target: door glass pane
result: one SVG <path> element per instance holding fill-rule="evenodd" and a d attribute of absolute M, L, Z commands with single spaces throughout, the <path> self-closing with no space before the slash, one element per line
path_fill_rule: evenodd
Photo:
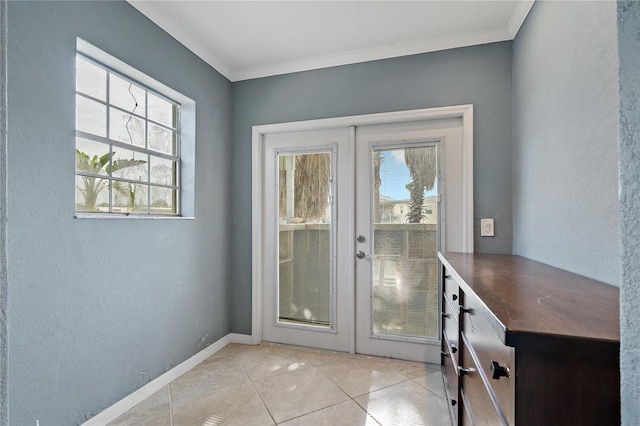
<path fill-rule="evenodd" d="M 435 145 L 425 146 L 374 150 L 373 155 L 374 184 L 373 189 L 374 237 L 373 275 L 372 284 L 373 301 L 372 312 L 374 333 L 429 338 L 438 338 L 438 292 L 437 239 L 438 208 L 437 199 L 437 158 Z"/>
<path fill-rule="evenodd" d="M 332 254 L 333 239 L 331 197 L 331 153 L 315 153 L 311 154 L 282 154 L 278 156 L 279 179 L 278 211 L 279 215 L 278 231 L 279 263 L 278 288 L 278 321 L 283 322 L 329 327 L 331 323 L 332 302 L 331 302 L 333 269 Z"/>

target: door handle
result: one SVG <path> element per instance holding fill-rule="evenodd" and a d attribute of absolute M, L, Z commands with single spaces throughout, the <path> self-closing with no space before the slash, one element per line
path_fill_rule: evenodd
<path fill-rule="evenodd" d="M 372 257 L 371 255 L 367 255 L 364 251 L 361 250 L 356 253 L 356 257 L 359 259 L 363 259 L 366 258 L 371 259 Z"/>

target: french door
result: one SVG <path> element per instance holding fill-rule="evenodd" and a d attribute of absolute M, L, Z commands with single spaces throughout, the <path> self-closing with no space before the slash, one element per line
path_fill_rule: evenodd
<path fill-rule="evenodd" d="M 352 288 L 349 284 L 354 262 L 349 254 L 351 223 L 346 218 L 353 216 L 350 199 L 352 192 L 349 187 L 350 159 L 349 128 L 266 135 L 264 142 L 264 221 L 265 243 L 263 310 L 263 340 L 343 351 L 350 351 L 350 322 L 353 300 Z"/>
<path fill-rule="evenodd" d="M 356 176 L 355 182 L 356 286 L 356 351 L 367 354 L 440 364 L 440 284 L 437 252 L 443 246 L 445 178 L 443 155 L 445 144 L 459 134 L 459 124 L 449 119 L 425 123 L 393 124 L 358 127 L 355 140 Z"/>
<path fill-rule="evenodd" d="M 262 339 L 272 341 L 336 350 L 436 363 L 440 363 L 440 294 L 437 252 L 446 244 L 444 224 L 447 217 L 444 200 L 446 195 L 445 147 L 458 145 L 462 134 L 460 120 L 446 119 L 428 121 L 267 134 L 263 139 L 263 244 Z"/>

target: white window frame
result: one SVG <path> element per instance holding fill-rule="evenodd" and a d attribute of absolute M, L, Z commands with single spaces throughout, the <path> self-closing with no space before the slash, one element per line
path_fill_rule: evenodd
<path fill-rule="evenodd" d="M 112 146 L 134 151 L 141 154 L 176 161 L 177 168 L 175 185 L 164 185 L 150 182 L 150 169 L 146 181 L 135 182 L 146 186 L 149 198 L 152 187 L 176 189 L 175 212 L 168 214 L 156 214 L 149 212 L 133 212 L 129 213 L 113 212 L 85 212 L 74 209 L 76 218 L 151 218 L 155 219 L 194 218 L 195 208 L 195 102 L 189 98 L 163 84 L 144 73 L 121 61 L 78 37 L 77 42 L 76 55 L 102 68 L 107 72 L 132 83 L 145 91 L 145 96 L 150 93 L 174 104 L 178 108 L 175 127 L 176 137 L 176 155 L 163 154 L 157 151 L 102 137 L 76 130 L 76 137 L 104 144 L 108 149 Z M 137 118 L 144 121 L 145 127 L 149 124 L 159 125 L 167 129 L 167 126 L 137 114 L 130 113 Z M 105 105 L 108 112 L 110 107 L 115 106 L 77 91 L 76 94 Z M 110 211 L 113 200 L 110 193 L 109 200 Z M 76 172 L 74 176 L 74 189 L 76 176 L 84 174 Z M 114 180 L 127 181 L 127 179 L 118 178 Z M 109 175 L 108 180 L 112 179 Z"/>

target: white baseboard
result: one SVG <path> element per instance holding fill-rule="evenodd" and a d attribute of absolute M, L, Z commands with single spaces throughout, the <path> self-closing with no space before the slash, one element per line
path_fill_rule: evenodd
<path fill-rule="evenodd" d="M 253 339 L 251 335 L 247 335 L 231 333 L 221 338 L 193 356 L 150 382 L 114 404 L 82 424 L 81 426 L 101 426 L 109 423 L 117 418 L 147 398 L 160 390 L 190 370 L 222 349 L 230 343 L 249 344 L 253 344 Z"/>
<path fill-rule="evenodd" d="M 231 333 L 224 337 L 229 337 L 230 339 L 230 343 L 235 343 L 249 345 L 260 343 L 261 342 L 255 342 L 253 336 L 244 334 Z"/>

